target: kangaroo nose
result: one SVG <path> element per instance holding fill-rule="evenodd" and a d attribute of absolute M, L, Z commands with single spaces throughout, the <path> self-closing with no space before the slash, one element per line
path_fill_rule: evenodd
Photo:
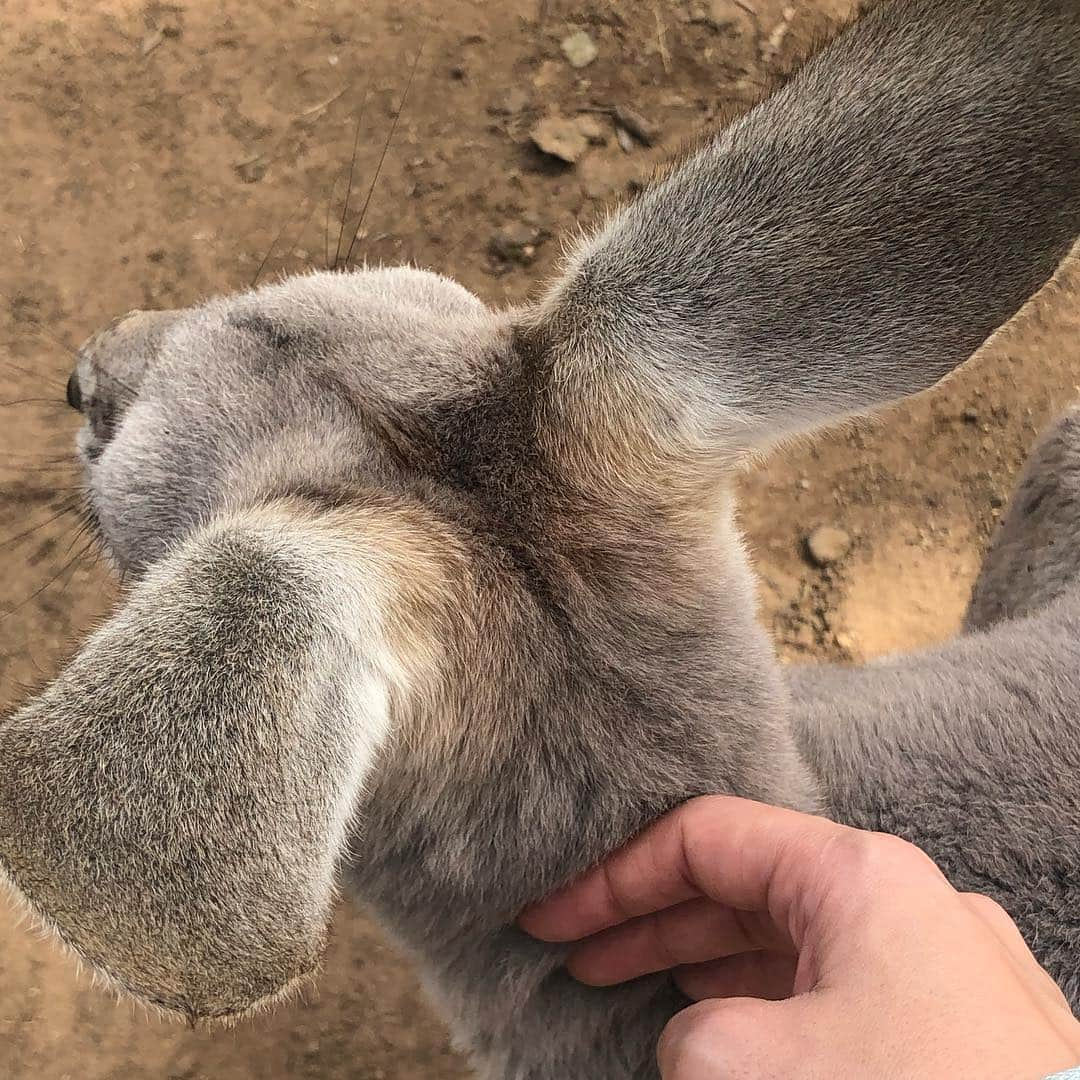
<path fill-rule="evenodd" d="M 79 380 L 77 371 L 73 371 L 70 376 L 67 382 L 66 395 L 67 404 L 73 409 L 80 412 L 82 411 L 82 400 Z"/>
<path fill-rule="evenodd" d="M 93 334 L 79 349 L 76 373 L 68 383 L 67 398 L 69 405 L 85 413 L 92 412 L 97 401 L 107 398 L 115 403 L 120 400 L 130 398 L 137 390 L 147 366 L 154 356 L 163 333 L 176 317 L 176 312 L 133 310 L 114 320 L 107 326 Z"/>

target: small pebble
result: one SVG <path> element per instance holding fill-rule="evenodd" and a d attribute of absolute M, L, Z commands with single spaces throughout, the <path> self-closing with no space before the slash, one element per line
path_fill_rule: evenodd
<path fill-rule="evenodd" d="M 613 109 L 613 116 L 617 124 L 625 130 L 645 146 L 651 146 L 658 141 L 661 136 L 661 130 L 658 125 L 646 118 L 636 111 L 628 107 L 619 105 Z"/>
<path fill-rule="evenodd" d="M 179 13 L 165 13 L 159 19 L 158 26 L 164 37 L 171 38 L 179 38 L 182 34 L 183 27 L 180 21 L 180 17 Z"/>
<path fill-rule="evenodd" d="M 163 31 L 159 29 L 147 34 L 140 45 L 139 52 L 142 57 L 146 57 L 158 47 L 164 41 L 165 35 Z"/>
<path fill-rule="evenodd" d="M 260 158 L 256 157 L 236 164 L 234 168 L 240 179 L 246 183 L 256 183 L 264 177 L 267 171 L 267 163 Z"/>
<path fill-rule="evenodd" d="M 593 62 L 598 54 L 598 48 L 589 35 L 583 30 L 579 30 L 565 38 L 561 44 L 561 48 L 569 63 L 576 69 L 584 68 Z"/>
<path fill-rule="evenodd" d="M 636 145 L 633 136 L 624 128 L 620 126 L 616 128 L 616 135 L 619 146 L 626 153 L 630 153 L 634 151 Z"/>
<path fill-rule="evenodd" d="M 833 526 L 820 526 L 807 537 L 806 544 L 809 555 L 815 564 L 824 567 L 840 561 L 848 554 L 852 545 L 851 536 L 845 531 Z"/>
<path fill-rule="evenodd" d="M 530 133 L 530 137 L 535 145 L 543 152 L 570 164 L 575 164 L 588 148 L 588 141 L 575 120 L 552 114 L 545 117 L 534 126 Z"/>

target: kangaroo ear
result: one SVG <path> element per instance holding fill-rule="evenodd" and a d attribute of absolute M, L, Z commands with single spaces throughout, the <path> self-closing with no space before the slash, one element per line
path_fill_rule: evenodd
<path fill-rule="evenodd" d="M 335 891 L 335 864 L 344 847 L 357 796 L 388 732 L 391 707 L 416 690 L 437 662 L 432 626 L 420 614 L 431 606 L 399 584 L 426 564 L 409 539 L 364 511 L 306 519 L 301 511 L 280 506 L 210 528 L 151 568 L 124 605 L 42 695 L 0 725 L 0 866 L 37 915 L 113 985 L 190 1019 L 233 1017 L 284 993 L 317 968 Z"/>
<path fill-rule="evenodd" d="M 570 399 L 609 417 L 644 408 L 653 429 L 681 430 L 715 445 L 761 441 L 926 388 L 964 360 L 1050 278 L 1080 231 L 1080 9 L 1073 0 L 910 0 L 884 3 L 834 41 L 785 86 L 667 174 L 576 250 L 564 275 L 533 313 Z"/>

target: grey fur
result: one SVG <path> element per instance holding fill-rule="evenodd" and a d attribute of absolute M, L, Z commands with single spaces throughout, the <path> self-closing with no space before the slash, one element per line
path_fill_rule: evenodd
<path fill-rule="evenodd" d="M 1080 408 L 1069 411 L 1036 445 L 1020 479 L 1016 491 L 974 588 L 965 621 L 968 629 L 982 629 L 1002 621 L 1029 615 L 1049 605 L 1071 584 L 1080 565 L 1080 531 L 1077 513 L 1080 501 Z"/>
<path fill-rule="evenodd" d="M 1071 0 L 912 0 L 881 5 L 777 94 L 677 167 L 585 244 L 536 308 L 495 314 L 445 278 L 406 270 L 307 276 L 183 312 L 122 320 L 85 348 L 78 371 L 89 421 L 79 444 L 107 549 L 138 581 L 125 605 L 45 694 L 0 725 L 0 866 L 66 942 L 127 990 L 194 1019 L 241 1015 L 310 973 L 325 926 L 334 867 L 410 951 L 481 1075 L 492 1080 L 644 1080 L 655 1077 L 655 1037 L 684 1000 L 665 976 L 610 990 L 586 990 L 561 970 L 561 953 L 515 929 L 519 909 L 581 871 L 666 809 L 701 792 L 732 792 L 897 831 L 927 846 L 961 885 L 988 890 L 1016 915 L 1040 957 L 1079 1004 L 1080 931 L 1075 930 L 1080 813 L 1071 783 L 1080 747 L 1071 719 L 1080 712 L 1080 607 L 1071 539 L 1047 558 L 1038 521 L 1071 537 L 1080 442 L 1071 419 L 1043 446 L 977 589 L 971 625 L 1007 618 L 939 650 L 856 671 L 817 669 L 784 677 L 754 616 L 751 574 L 731 519 L 730 477 L 750 448 L 927 386 L 963 360 L 1051 275 L 1080 230 L 1080 14 Z M 1005 568 L 1029 551 L 1031 580 Z"/>

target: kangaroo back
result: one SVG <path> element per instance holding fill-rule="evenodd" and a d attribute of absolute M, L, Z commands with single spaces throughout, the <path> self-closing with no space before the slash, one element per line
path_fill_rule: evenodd
<path fill-rule="evenodd" d="M 967 629 L 982 629 L 1005 619 L 1025 616 L 1043 608 L 1080 582 L 1080 407 L 1070 410 L 1040 439 L 1025 468 L 1001 526 L 996 533 L 973 590 L 966 618 Z"/>

